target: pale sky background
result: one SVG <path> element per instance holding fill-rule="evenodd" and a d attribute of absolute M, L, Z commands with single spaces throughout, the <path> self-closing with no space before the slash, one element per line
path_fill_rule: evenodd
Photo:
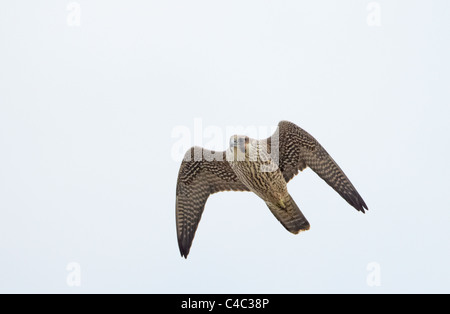
<path fill-rule="evenodd" d="M 80 26 L 67 6 L 71 1 L 27 1 L 2 1 L 0 13 L 0 293 L 8 293 L 340 293 L 407 293 L 450 292 L 449 118 L 450 114 L 450 1 L 377 1 L 381 26 L 371 26 L 369 1 L 255 1 L 240 0 L 118 1 L 80 0 Z M 173 145 L 179 140 L 172 133 L 179 125 L 194 132 L 194 119 L 201 119 L 204 128 L 210 126 L 224 130 L 229 126 L 275 126 L 282 118 L 294 122 L 316 137 L 347 174 L 371 209 L 364 215 L 356 211 L 309 169 L 290 182 L 287 188 L 312 225 L 310 231 L 295 236 L 287 232 L 255 194 L 230 192 L 213 195 L 208 202 L 188 259 L 180 258 L 175 231 L 175 187 L 180 162 L 172 158 Z M 67 264 L 74 262 L 81 267 L 81 286 L 69 287 Z M 369 264 L 379 265 L 380 286 L 371 286 Z M 223 139 L 223 150 L 229 138 Z"/>

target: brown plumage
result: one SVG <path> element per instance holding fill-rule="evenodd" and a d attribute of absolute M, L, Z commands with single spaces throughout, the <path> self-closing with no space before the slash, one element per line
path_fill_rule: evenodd
<path fill-rule="evenodd" d="M 253 192 L 263 199 L 273 214 L 289 232 L 296 234 L 309 229 L 310 225 L 290 195 L 287 190 L 287 183 L 300 171 L 308 167 L 314 171 L 350 204 L 359 211 L 363 212 L 368 209 L 365 203 L 348 178 L 326 151 L 311 135 L 291 122 L 281 121 L 275 133 L 267 139 L 258 141 L 244 136 L 232 136 L 230 143 L 230 147 L 227 151 L 219 152 L 210 151 L 199 147 L 193 147 L 187 152 L 182 162 L 179 172 L 176 193 L 176 224 L 179 248 L 182 256 L 187 257 L 199 222 L 209 195 L 222 191 L 249 191 Z"/>

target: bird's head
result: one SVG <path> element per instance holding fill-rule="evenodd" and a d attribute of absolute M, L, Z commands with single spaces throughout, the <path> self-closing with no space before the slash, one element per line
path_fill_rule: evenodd
<path fill-rule="evenodd" d="M 235 157 L 242 156 L 245 158 L 246 151 L 248 154 L 249 150 L 250 139 L 248 136 L 238 135 L 232 135 L 230 139 L 230 149 L 234 154 L 235 160 L 240 160 Z"/>

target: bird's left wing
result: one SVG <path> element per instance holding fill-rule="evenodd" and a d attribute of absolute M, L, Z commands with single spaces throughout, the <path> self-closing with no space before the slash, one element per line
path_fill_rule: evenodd
<path fill-rule="evenodd" d="M 226 152 L 217 152 L 211 151 L 198 147 L 192 147 L 186 154 L 180 167 L 177 183 L 176 194 L 176 223 L 178 243 L 181 255 L 186 258 L 189 253 L 191 245 L 207 200 L 210 194 L 222 191 L 249 191 L 247 187 L 241 183 L 232 169 L 226 160 Z"/>
<path fill-rule="evenodd" d="M 275 147 L 276 151 L 272 148 L 272 154 L 276 153 L 280 169 L 287 183 L 299 172 L 308 167 L 312 169 L 317 174 L 338 193 L 351 205 L 356 209 L 363 212 L 368 209 L 364 201 L 356 189 L 342 170 L 333 159 L 314 137 L 293 123 L 286 121 L 281 121 L 276 131 L 267 141 L 270 147 Z"/>

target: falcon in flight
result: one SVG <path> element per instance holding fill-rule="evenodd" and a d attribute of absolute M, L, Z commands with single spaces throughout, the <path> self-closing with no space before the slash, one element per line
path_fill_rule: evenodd
<path fill-rule="evenodd" d="M 207 200 L 210 195 L 222 191 L 252 191 L 262 199 L 273 214 L 288 231 L 294 234 L 310 229 L 310 225 L 288 192 L 287 183 L 299 172 L 309 167 L 348 202 L 352 206 L 363 214 L 368 208 L 364 201 L 348 178 L 332 158 L 314 137 L 293 123 L 281 120 L 275 133 L 269 138 L 262 140 L 257 140 L 244 136 L 235 135 L 231 137 L 229 149 L 223 152 L 217 152 L 204 149 L 200 147 L 193 147 L 186 152 L 179 171 L 176 192 L 176 223 L 178 243 L 181 255 L 187 259 L 193 240 L 196 231 Z"/>

